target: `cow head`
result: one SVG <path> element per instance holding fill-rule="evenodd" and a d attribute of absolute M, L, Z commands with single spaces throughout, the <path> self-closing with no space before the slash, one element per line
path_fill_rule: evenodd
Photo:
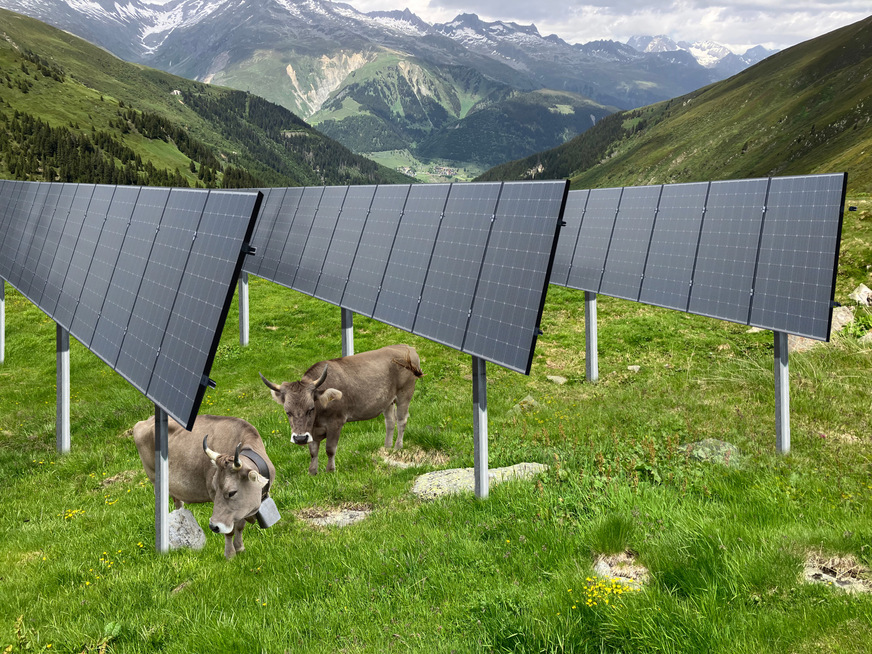
<path fill-rule="evenodd" d="M 318 413 L 329 405 L 332 401 L 342 398 L 342 392 L 335 388 L 320 389 L 327 376 L 328 367 L 325 363 L 323 372 L 315 383 L 303 381 L 287 382 L 277 385 L 269 381 L 261 374 L 261 379 L 270 390 L 273 398 L 278 404 L 282 406 L 288 418 L 292 433 L 292 439 L 295 444 L 304 445 L 312 441 L 312 434 Z"/>
<path fill-rule="evenodd" d="M 213 513 L 210 519 L 210 528 L 214 533 L 228 534 L 232 533 L 236 524 L 257 513 L 261 505 L 263 489 L 270 481 L 259 473 L 255 464 L 247 459 L 240 460 L 240 451 L 241 443 L 237 445 L 234 455 L 221 454 L 210 449 L 207 444 L 208 435 L 203 438 L 203 449 L 217 471 L 212 480 L 213 502 Z"/>

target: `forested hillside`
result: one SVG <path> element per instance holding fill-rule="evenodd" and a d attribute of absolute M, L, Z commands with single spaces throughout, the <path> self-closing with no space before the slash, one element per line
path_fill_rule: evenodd
<path fill-rule="evenodd" d="M 408 181 L 405 177 L 354 153 L 314 129 L 286 109 L 248 93 L 201 84 L 125 62 L 70 35 L 30 19 L 0 9 L 0 89 L 0 176 L 28 180 L 237 188 L 242 187 L 372 183 Z"/>

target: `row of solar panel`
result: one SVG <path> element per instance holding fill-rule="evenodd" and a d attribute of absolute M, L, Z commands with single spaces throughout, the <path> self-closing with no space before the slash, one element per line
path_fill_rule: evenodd
<path fill-rule="evenodd" d="M 258 193 L 9 181 L 0 181 L 0 275 L 90 350 L 183 425 L 192 424 L 203 395 L 223 322 L 228 310 L 261 197 Z"/>
<path fill-rule="evenodd" d="M 555 256 L 551 283 L 787 333 L 828 341 L 847 175 L 831 174 L 575 191 L 570 192 L 564 216 L 565 223 Z"/>
<path fill-rule="evenodd" d="M 568 188 L 567 181 L 537 182 L 285 188 L 262 189 L 265 197 L 252 241 L 258 253 L 245 261 L 243 270 L 358 313 L 517 371 L 529 373 L 547 287 L 549 273 Z"/>

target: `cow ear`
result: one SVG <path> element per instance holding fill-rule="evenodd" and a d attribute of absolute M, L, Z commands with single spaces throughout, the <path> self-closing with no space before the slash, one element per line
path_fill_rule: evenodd
<path fill-rule="evenodd" d="M 283 395 L 280 391 L 272 390 L 270 392 L 272 397 L 279 405 L 284 406 L 284 400 Z"/>
<path fill-rule="evenodd" d="M 325 407 L 331 403 L 332 401 L 341 399 L 343 394 L 337 389 L 331 388 L 327 389 L 321 393 L 318 399 L 322 407 Z"/>
<path fill-rule="evenodd" d="M 270 481 L 264 477 L 256 471 L 250 470 L 248 474 L 249 481 L 259 484 L 258 485 L 262 488 L 266 486 Z"/>

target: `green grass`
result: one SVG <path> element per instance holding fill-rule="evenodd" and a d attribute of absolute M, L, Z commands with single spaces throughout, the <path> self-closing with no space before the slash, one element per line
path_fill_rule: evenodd
<path fill-rule="evenodd" d="M 490 467 L 538 460 L 551 468 L 536 480 L 494 486 L 486 502 L 462 495 L 424 503 L 409 493 L 414 477 L 432 467 L 396 469 L 379 461 L 384 425 L 380 419 L 345 426 L 333 475 L 308 476 L 308 450 L 290 445 L 287 421 L 258 378 L 259 371 L 274 381 L 296 380 L 312 362 L 340 355 L 339 309 L 252 277 L 250 347 L 239 347 L 236 307 L 231 310 L 211 375 L 219 385 L 208 392 L 200 412 L 242 416 L 259 428 L 278 473 L 273 495 L 284 518 L 269 530 L 246 529 L 246 551 L 229 562 L 223 558 L 223 539 L 208 532 L 204 551 L 154 552 L 154 497 L 128 430 L 154 410 L 147 400 L 78 343 L 72 342 L 72 453 L 55 453 L 54 324 L 17 292 L 6 286 L 6 361 L 0 367 L 0 468 L 3 472 L 3 509 L 0 513 L 0 651 L 119 652 L 263 651 L 602 652 L 866 652 L 872 648 L 872 597 L 802 582 L 802 565 L 810 552 L 849 556 L 872 566 L 872 445 L 868 397 L 872 352 L 851 334 L 791 357 L 791 454 L 775 454 L 772 336 L 735 325 L 603 297 L 599 299 L 600 383 L 584 380 L 583 294 L 551 286 L 530 377 L 489 365 Z M 417 346 L 426 375 L 418 384 L 405 437 L 406 447 L 450 456 L 444 467 L 472 467 L 471 362 L 460 353 L 357 316 L 354 335 L 357 352 L 401 341 Z M 651 572 L 643 591 L 619 593 L 592 579 L 595 556 L 627 550 Z M 741 465 L 729 468 L 692 461 L 682 446 L 709 437 L 730 441 L 742 450 Z M 366 506 L 373 512 L 363 521 L 347 528 L 314 528 L 297 516 L 303 510 Z M 843 261 L 867 247 L 853 236 L 860 223 L 846 223 Z M 540 402 L 537 410 L 517 415 L 509 410 L 528 394 Z M 844 304 L 855 280 L 839 277 L 837 299 Z M 208 521 L 210 505 L 193 505 L 201 526 Z M 546 378 L 555 373 L 570 380 L 560 387 Z"/>

